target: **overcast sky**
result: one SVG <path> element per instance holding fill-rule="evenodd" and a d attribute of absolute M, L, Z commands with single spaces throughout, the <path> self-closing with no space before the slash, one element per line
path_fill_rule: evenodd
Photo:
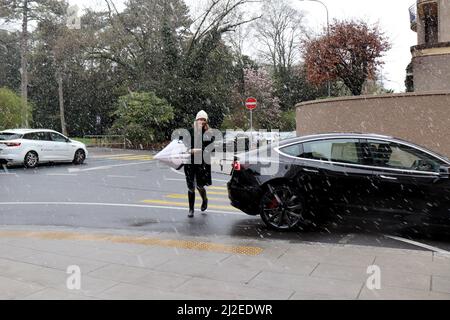
<path fill-rule="evenodd" d="M 328 9 L 330 22 L 334 19 L 362 19 L 370 23 L 378 23 L 392 44 L 392 49 L 388 52 L 384 58 L 385 64 L 383 68 L 383 80 L 385 87 L 395 90 L 395 92 L 403 92 L 405 88 L 404 84 L 406 67 L 411 60 L 410 47 L 417 43 L 417 34 L 410 29 L 410 25 L 408 9 L 411 5 L 415 4 L 415 0 L 322 0 Z M 307 22 L 310 29 L 319 32 L 322 28 L 326 26 L 326 12 L 324 6 L 317 2 L 296 0 L 290 0 L 290 4 L 296 9 L 304 11 L 307 18 Z M 90 7 L 96 4 L 103 6 L 104 0 L 68 0 L 72 4 L 78 4 L 81 8 Z M 194 12 L 198 10 L 206 0 L 185 0 L 192 10 Z M 251 52 L 252 43 L 250 38 L 248 42 L 247 52 Z M 255 11 L 254 6 L 248 9 L 250 15 Z M 122 0 L 116 0 L 116 3 L 125 2 Z"/>

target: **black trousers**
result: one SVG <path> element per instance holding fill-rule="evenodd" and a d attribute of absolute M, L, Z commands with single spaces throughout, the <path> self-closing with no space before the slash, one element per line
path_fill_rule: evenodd
<path fill-rule="evenodd" d="M 204 173 L 201 166 L 199 165 L 185 165 L 184 168 L 186 178 L 186 182 L 188 190 L 191 192 L 195 192 L 195 188 L 199 189 L 200 190 L 204 190 L 205 184 L 206 186 L 204 175 Z"/>

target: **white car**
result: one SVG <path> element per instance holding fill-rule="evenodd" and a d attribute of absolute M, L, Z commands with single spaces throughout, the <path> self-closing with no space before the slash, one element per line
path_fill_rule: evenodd
<path fill-rule="evenodd" d="M 50 162 L 72 162 L 75 164 L 82 164 L 85 160 L 88 154 L 85 144 L 68 138 L 56 131 L 44 129 L 15 129 L 11 130 L 0 131 L 0 162 L 15 164 L 23 164 L 29 168 L 35 168 L 39 163 Z"/>

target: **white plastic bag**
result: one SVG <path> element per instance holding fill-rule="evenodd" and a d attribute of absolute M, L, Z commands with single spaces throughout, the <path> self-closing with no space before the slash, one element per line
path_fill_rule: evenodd
<path fill-rule="evenodd" d="M 188 148 L 184 144 L 182 140 L 174 140 L 170 143 L 153 158 L 169 166 L 178 170 L 185 164 L 189 163 L 191 155 L 188 151 Z"/>

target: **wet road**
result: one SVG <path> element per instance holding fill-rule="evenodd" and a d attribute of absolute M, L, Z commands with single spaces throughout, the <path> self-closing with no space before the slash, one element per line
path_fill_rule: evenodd
<path fill-rule="evenodd" d="M 148 152 L 93 149 L 87 162 L 82 166 L 76 166 L 69 164 L 43 165 L 31 170 L 20 167 L 0 168 L 0 225 L 26 225 L 118 229 L 175 233 L 179 235 L 200 236 L 227 236 L 252 239 L 323 243 L 352 244 L 370 246 L 430 250 L 430 246 L 450 252 L 450 241 L 445 235 L 432 238 L 425 238 L 420 235 L 396 235 L 402 238 L 389 238 L 391 232 L 381 226 L 379 230 L 372 230 L 350 223 L 339 225 L 330 224 L 318 230 L 282 233 L 269 230 L 265 227 L 260 218 L 249 216 L 230 206 L 225 185 L 230 177 L 224 174 L 213 174 L 213 186 L 208 188 L 209 202 L 208 214 L 203 215 L 198 208 L 194 219 L 187 218 L 187 192 L 183 171 L 176 171 L 154 161 Z M 197 208 L 202 201 L 197 194 Z M 405 237 L 418 243 L 406 242 Z"/>

